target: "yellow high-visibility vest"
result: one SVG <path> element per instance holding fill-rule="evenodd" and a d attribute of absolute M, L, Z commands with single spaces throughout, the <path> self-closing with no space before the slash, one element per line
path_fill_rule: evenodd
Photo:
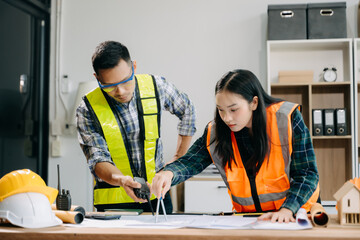
<path fill-rule="evenodd" d="M 157 95 L 154 77 L 146 74 L 141 74 L 134 76 L 137 82 L 135 92 L 137 94 L 138 104 L 140 131 L 144 140 L 144 148 L 143 155 L 145 163 L 147 181 L 151 184 L 155 173 L 155 158 L 157 146 L 157 141 L 159 137 L 160 104 Z M 88 101 L 97 117 L 102 129 L 112 159 L 118 169 L 125 175 L 133 177 L 128 156 L 122 135 L 114 113 L 100 88 L 97 88 L 86 95 Z M 122 187 L 105 184 L 105 187 L 99 185 L 94 187 L 94 205 L 128 203 L 135 202 L 126 193 Z M 156 199 L 153 194 L 150 199 Z"/>

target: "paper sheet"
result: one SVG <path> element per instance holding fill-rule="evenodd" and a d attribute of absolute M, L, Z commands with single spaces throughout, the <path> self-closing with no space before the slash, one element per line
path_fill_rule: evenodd
<path fill-rule="evenodd" d="M 298 215 L 295 223 L 272 223 L 269 221 L 257 221 L 257 217 L 229 216 L 190 215 L 167 215 L 168 221 L 161 215 L 159 216 L 157 224 L 155 221 L 155 217 L 151 215 L 129 216 L 123 216 L 117 220 L 102 220 L 86 219 L 80 224 L 66 224 L 67 226 L 76 227 L 101 228 L 139 228 L 162 229 L 189 228 L 223 229 L 266 229 L 299 230 L 313 228 L 305 213 L 305 215 Z"/>
<path fill-rule="evenodd" d="M 277 222 L 273 223 L 269 221 L 258 221 L 251 227 L 254 229 L 267 229 L 272 230 L 270 229 L 277 230 L 296 230 L 311 229 L 312 225 L 308 217 L 305 209 L 301 208 L 300 208 L 296 215 L 296 219 L 295 222 L 283 223 L 279 223 Z"/>
<path fill-rule="evenodd" d="M 160 229 L 191 228 L 199 228 L 222 229 L 248 229 L 251 227 L 249 225 L 254 223 L 257 221 L 255 217 L 253 218 L 245 218 L 241 216 L 219 216 L 197 215 L 167 215 L 168 221 L 165 221 L 164 217 L 160 215 L 156 224 L 155 221 L 155 217 L 151 215 L 141 215 L 139 216 L 123 216 L 118 220 L 102 220 L 86 219 L 80 224 L 72 225 L 74 224 L 65 224 L 68 226 L 74 227 L 109 228 L 143 228 Z"/>
<path fill-rule="evenodd" d="M 282 223 L 277 223 L 279 222 L 272 223 L 269 221 L 257 221 L 252 227 L 252 229 L 259 229 L 278 230 L 298 230 L 311 229 L 312 227 L 311 223 L 300 224 L 296 222 Z"/>

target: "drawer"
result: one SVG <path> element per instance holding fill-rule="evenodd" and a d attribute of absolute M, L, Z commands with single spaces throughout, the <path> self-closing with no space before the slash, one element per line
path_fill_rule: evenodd
<path fill-rule="evenodd" d="M 228 190 L 225 184 L 222 180 L 189 180 L 184 182 L 184 208 L 185 212 L 217 213 L 222 211 L 224 212 L 228 212 L 232 211 L 232 203 L 229 195 Z"/>

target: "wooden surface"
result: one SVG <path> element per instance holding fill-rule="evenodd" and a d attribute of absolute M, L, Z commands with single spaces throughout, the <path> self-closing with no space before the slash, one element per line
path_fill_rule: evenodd
<path fill-rule="evenodd" d="M 339 140 L 331 139 L 326 140 L 324 139 L 313 139 L 314 150 L 315 152 L 320 180 L 321 198 L 323 200 L 331 201 L 335 201 L 333 196 L 337 190 L 341 188 L 344 183 L 351 178 L 351 163 L 352 165 L 351 156 L 351 140 L 347 139 L 337 139 Z"/>
<path fill-rule="evenodd" d="M 311 121 L 310 116 L 310 110 L 309 106 L 311 105 L 309 101 L 310 101 L 309 94 L 309 85 L 302 86 L 290 85 L 272 85 L 271 92 L 271 96 L 289 101 L 291 102 L 300 104 L 303 108 L 302 111 L 302 115 L 306 125 L 310 127 Z"/>
<path fill-rule="evenodd" d="M 154 229 L 132 229 L 98 228 L 76 228 L 60 226 L 56 227 L 39 229 L 27 229 L 15 227 L 8 225 L 0 225 L 0 239 L 39 240 L 45 239 L 49 240 L 58 239 L 75 239 L 110 240 L 115 239 L 128 240 L 151 240 L 160 239 L 183 240 L 208 240 L 206 239 L 215 240 L 248 239 L 302 239 L 306 240 L 315 239 L 360 239 L 360 226 L 340 226 L 333 217 L 328 227 L 318 227 L 308 230 L 293 231 L 277 230 L 223 230 L 201 229 L 191 229 L 187 228 L 181 229 L 164 230 Z"/>

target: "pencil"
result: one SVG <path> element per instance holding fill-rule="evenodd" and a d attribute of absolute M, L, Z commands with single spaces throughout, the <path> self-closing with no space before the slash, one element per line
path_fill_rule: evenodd
<path fill-rule="evenodd" d="M 237 216 L 250 217 L 258 217 L 262 215 L 264 213 L 253 212 L 255 213 L 236 213 L 233 215 Z"/>

